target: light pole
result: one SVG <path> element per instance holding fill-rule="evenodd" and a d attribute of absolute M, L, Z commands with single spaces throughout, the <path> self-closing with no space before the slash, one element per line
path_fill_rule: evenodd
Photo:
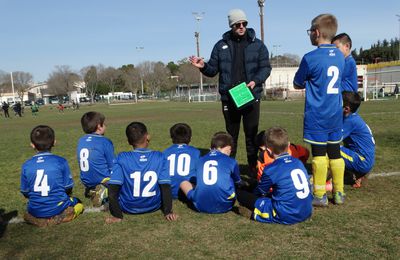
<path fill-rule="evenodd" d="M 195 32 L 196 44 L 197 52 L 197 56 L 200 57 L 200 46 L 199 42 L 200 32 L 200 21 L 202 20 L 205 13 L 206 12 L 200 12 L 202 13 L 196 12 L 192 12 L 197 22 L 197 31 Z M 199 102 L 200 100 L 200 96 L 203 91 L 203 76 L 201 72 L 200 73 L 200 78 L 199 95 Z"/>
<path fill-rule="evenodd" d="M 260 26 L 261 36 L 261 40 L 264 42 L 264 13 L 263 9 L 265 4 L 265 0 L 259 0 L 257 1 L 260 9 L 259 13 L 260 17 Z"/>
<path fill-rule="evenodd" d="M 400 60 L 400 15 L 396 14 L 397 17 L 399 22 L 399 37 L 398 41 L 399 51 L 399 55 L 398 60 Z"/>
<path fill-rule="evenodd" d="M 282 46 L 278 44 L 279 45 L 273 45 L 274 50 L 275 48 L 276 62 L 276 67 L 279 67 L 279 64 L 278 59 L 279 61 L 278 52 L 278 48 L 279 48 Z"/>
<path fill-rule="evenodd" d="M 15 94 L 14 87 L 13 76 L 13 72 L 10 72 L 11 85 L 12 87 L 13 99 L 14 105 L 15 103 Z"/>
<path fill-rule="evenodd" d="M 141 92 L 142 96 L 144 94 L 144 90 L 143 81 L 142 73 L 139 71 L 140 80 L 141 84 Z M 137 51 L 141 51 L 145 48 L 142 46 L 137 46 L 136 49 Z"/>

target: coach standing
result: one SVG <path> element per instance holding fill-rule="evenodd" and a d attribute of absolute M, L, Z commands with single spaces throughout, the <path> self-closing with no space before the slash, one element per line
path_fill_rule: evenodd
<path fill-rule="evenodd" d="M 223 34 L 222 39 L 215 44 L 208 62 L 204 62 L 203 58 L 192 56 L 189 58 L 190 62 L 202 72 L 206 76 L 213 77 L 219 73 L 219 92 L 221 96 L 222 106 L 222 111 L 224 116 L 227 132 L 232 135 L 234 142 L 233 150 L 231 156 L 235 157 L 237 149 L 237 144 L 240 127 L 241 118 L 243 117 L 243 121 L 248 162 L 250 173 L 254 174 L 256 170 L 257 154 L 258 148 L 256 144 L 256 137 L 258 129 L 260 110 L 260 98 L 263 90 L 262 85 L 269 76 L 271 71 L 268 51 L 263 42 L 256 37 L 254 29 L 247 27 L 248 22 L 245 13 L 239 9 L 234 9 L 229 12 L 228 17 L 229 25 L 231 29 Z M 255 97 L 256 102 L 239 110 L 235 106 L 232 99 L 229 95 L 228 90 L 245 81 Z"/>

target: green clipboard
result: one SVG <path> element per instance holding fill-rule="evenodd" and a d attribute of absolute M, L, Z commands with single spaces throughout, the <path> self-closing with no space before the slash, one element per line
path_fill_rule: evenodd
<path fill-rule="evenodd" d="M 242 82 L 242 83 L 234 87 L 229 90 L 229 93 L 233 100 L 237 108 L 239 109 L 247 105 L 252 103 L 255 99 L 252 93 L 248 87 L 247 86 L 245 82 Z"/>

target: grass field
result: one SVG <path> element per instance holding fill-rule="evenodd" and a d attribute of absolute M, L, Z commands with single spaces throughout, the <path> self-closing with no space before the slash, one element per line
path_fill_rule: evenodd
<path fill-rule="evenodd" d="M 29 258 L 41 259 L 54 258 L 165 258 L 269 258 L 273 257 L 286 258 L 400 258 L 400 198 L 397 193 L 400 188 L 400 176 L 370 178 L 369 185 L 357 191 L 346 185 L 347 200 L 343 206 L 330 205 L 328 209 L 315 209 L 312 219 L 293 226 L 267 225 L 248 220 L 232 212 L 219 215 L 200 214 L 192 211 L 178 201 L 174 201 L 174 210 L 180 217 L 176 223 L 169 223 L 164 220 L 160 211 L 149 214 L 125 217 L 125 221 L 108 226 L 103 222 L 107 213 L 85 213 L 73 222 L 52 227 L 40 229 L 23 223 L 11 223 L 2 226 L 0 237 L 0 259 Z M 47 124 L 55 128 L 57 143 L 52 152 L 67 158 L 75 179 L 74 195 L 82 199 L 87 206 L 89 201 L 83 197 L 83 187 L 79 180 L 75 150 L 78 138 L 82 135 L 79 119 L 84 112 L 95 110 L 106 114 L 107 135 L 113 142 L 117 153 L 129 149 L 124 132 L 126 125 L 132 121 L 141 121 L 146 124 L 152 137 L 150 148 L 161 151 L 170 145 L 169 129 L 174 123 L 185 122 L 192 126 L 193 132 L 192 145 L 202 149 L 208 149 L 212 133 L 224 129 L 220 103 L 193 103 L 149 102 L 119 106 L 98 105 L 82 107 L 79 111 L 66 110 L 64 114 L 59 114 L 56 109 L 42 108 L 38 117 L 33 118 L 27 110 L 23 118 L 0 119 L 0 195 L 0 211 L 5 219 L 15 215 L 17 219 L 21 219 L 25 210 L 25 200 L 19 191 L 20 166 L 35 153 L 29 146 L 29 134 L 32 128 L 39 124 Z M 362 103 L 360 113 L 373 131 L 376 141 L 376 164 L 372 173 L 400 172 L 400 100 Z M 302 143 L 302 115 L 304 103 L 300 101 L 284 102 L 262 102 L 260 126 L 261 130 L 278 124 L 288 129 L 291 141 L 295 143 Z M 240 164 L 246 164 L 243 131 L 241 134 L 237 159 Z"/>

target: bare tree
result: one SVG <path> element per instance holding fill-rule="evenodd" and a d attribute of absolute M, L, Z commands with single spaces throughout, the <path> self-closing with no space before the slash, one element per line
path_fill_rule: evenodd
<path fill-rule="evenodd" d="M 108 68 L 104 68 L 98 69 L 98 80 L 109 86 L 109 92 L 114 93 L 116 89 L 117 83 L 118 80 L 121 74 L 122 73 L 118 70 L 112 67 L 106 67 Z"/>
<path fill-rule="evenodd" d="M 98 86 L 98 75 L 96 66 L 91 65 L 82 69 L 81 70 L 81 74 L 84 80 L 86 87 L 86 93 L 90 98 L 90 102 L 92 103 L 94 102 L 94 98 L 96 94 Z M 101 66 L 102 69 L 102 65 L 98 65 Z"/>
<path fill-rule="evenodd" d="M 141 80 L 139 70 L 135 68 L 133 64 L 127 64 L 129 65 L 125 65 L 118 69 L 121 71 L 121 77 L 124 88 L 125 89 L 132 92 L 133 93 L 137 93 L 137 92 L 141 85 Z"/>
<path fill-rule="evenodd" d="M 60 96 L 65 95 L 70 91 L 74 90 L 76 82 L 80 81 L 81 80 L 78 74 L 72 71 L 72 69 L 68 66 L 65 65 L 61 66 L 56 66 L 55 69 L 50 75 L 47 81 L 47 82 L 49 89 L 51 89 L 54 94 Z"/>
<path fill-rule="evenodd" d="M 17 72 L 13 72 L 13 76 L 14 86 L 17 93 L 21 101 L 23 100 L 24 95 L 27 91 L 29 87 L 32 83 L 33 76 L 30 73 L 21 71 L 15 71 Z"/>

